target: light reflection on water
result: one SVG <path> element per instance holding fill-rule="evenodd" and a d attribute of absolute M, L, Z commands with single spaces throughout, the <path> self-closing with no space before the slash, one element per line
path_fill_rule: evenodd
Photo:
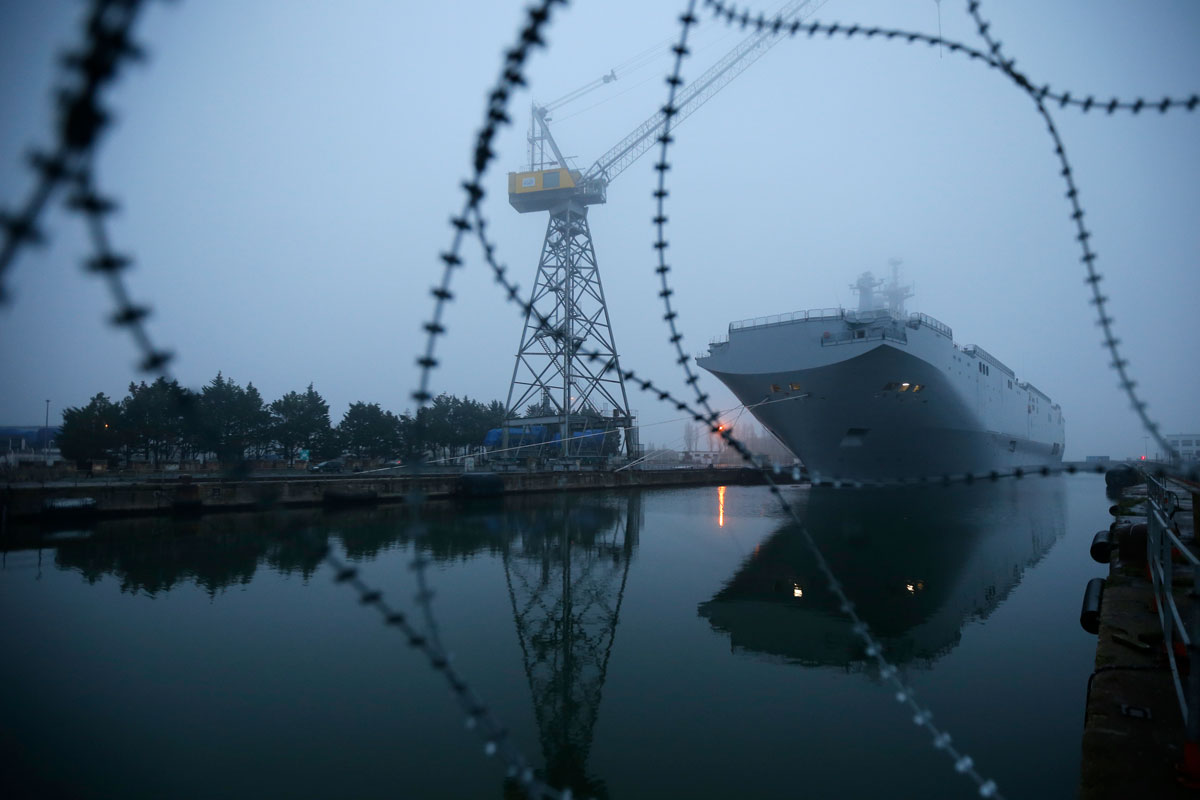
<path fill-rule="evenodd" d="M 429 504 L 419 520 L 404 508 L 332 513 L 313 511 L 106 523 L 87 537 L 59 538 L 43 549 L 6 552 L 0 579 L 0 599 L 10 618 L 1 637 L 0 710 L 6 751 L 20 754 L 12 778 L 50 794 L 82 796 L 517 796 L 497 766 L 483 757 L 435 674 L 330 578 L 310 543 L 327 540 L 400 605 L 410 607 L 415 587 L 409 564 L 418 547 L 429 559 L 441 632 L 460 668 L 551 782 L 596 797 L 757 795 L 803 787 L 808 796 L 969 796 L 969 789 L 905 721 L 876 680 L 793 526 L 761 486 L 534 496 L 454 507 Z M 1095 641 L 1077 629 L 1078 594 L 1097 569 L 1086 557 L 1090 533 L 1107 521 L 1101 481 L 1081 476 L 902 492 L 786 489 L 866 620 L 945 727 L 1009 796 L 1070 796 L 1075 788 L 1083 699 Z M 874 767 L 860 768 L 865 749 Z"/>

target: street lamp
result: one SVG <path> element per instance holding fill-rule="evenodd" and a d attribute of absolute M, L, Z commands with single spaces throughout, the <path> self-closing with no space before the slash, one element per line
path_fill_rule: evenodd
<path fill-rule="evenodd" d="M 45 419 L 43 431 L 43 453 L 46 458 L 46 463 L 50 464 L 49 446 L 48 423 L 49 409 L 51 400 L 48 397 L 45 401 Z"/>

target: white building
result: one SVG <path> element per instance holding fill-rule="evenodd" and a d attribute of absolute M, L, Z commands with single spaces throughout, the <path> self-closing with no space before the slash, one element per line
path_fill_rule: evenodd
<path fill-rule="evenodd" d="M 1200 433 L 1167 433 L 1164 437 L 1171 448 L 1180 454 L 1183 461 L 1192 461 L 1200 459 Z"/>

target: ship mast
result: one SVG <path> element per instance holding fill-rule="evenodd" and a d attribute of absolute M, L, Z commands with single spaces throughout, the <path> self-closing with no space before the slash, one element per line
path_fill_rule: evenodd
<path fill-rule="evenodd" d="M 891 282 L 884 288 L 883 293 L 888 302 L 888 308 L 892 315 L 898 317 L 904 317 L 904 301 L 913 295 L 913 285 L 901 286 L 899 278 L 899 267 L 903 261 L 897 258 L 888 260 L 892 270 Z"/>
<path fill-rule="evenodd" d="M 859 295 L 858 309 L 860 313 L 873 311 L 878 309 L 875 298 L 875 290 L 884 284 L 882 280 L 875 278 L 872 272 L 866 271 L 861 274 L 856 282 L 850 286 L 851 290 Z"/>
<path fill-rule="evenodd" d="M 900 318 L 904 316 L 904 301 L 913 295 L 913 287 L 901 285 L 898 270 L 901 263 L 900 259 L 893 258 L 888 261 L 892 271 L 891 280 L 885 284 L 883 279 L 874 277 L 873 273 L 869 271 L 863 272 L 855 283 L 849 287 L 859 296 L 858 313 L 884 310 L 885 304 L 876 298 L 877 289 L 886 300 L 886 308 L 893 317 Z"/>

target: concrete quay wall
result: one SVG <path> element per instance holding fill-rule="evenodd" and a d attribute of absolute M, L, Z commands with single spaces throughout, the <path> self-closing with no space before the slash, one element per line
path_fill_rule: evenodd
<path fill-rule="evenodd" d="M 85 498 L 94 501 L 94 508 L 74 511 L 79 515 L 92 514 L 104 517 L 175 513 L 205 513 L 275 507 L 300 507 L 326 504 L 399 503 L 416 493 L 429 498 L 444 498 L 469 493 L 472 474 L 421 475 L 358 474 L 349 476 L 300 477 L 233 480 L 208 478 L 143 481 L 103 481 L 48 484 L 10 484 L 0 488 L 0 515 L 10 520 L 27 519 L 46 515 L 47 504 Z M 707 468 L 699 469 L 535 472 L 519 471 L 491 473 L 484 491 L 494 494 L 648 487 L 692 486 L 759 483 L 762 477 L 754 470 L 734 468 Z"/>
<path fill-rule="evenodd" d="M 1125 800 L 1129 798 L 1200 798 L 1195 778 L 1178 769 L 1184 762 L 1185 727 L 1166 654 L 1163 635 L 1147 565 L 1145 538 L 1112 551 L 1101 602 L 1094 674 L 1089 678 L 1081 756 L 1080 800 Z M 1195 542 L 1195 485 L 1178 482 L 1170 486 L 1183 501 L 1174 520 L 1186 541 Z M 1180 567 L 1172 577 L 1174 595 L 1186 620 L 1189 614 L 1191 571 Z M 1145 496 L 1144 484 L 1125 491 L 1126 500 Z M 1145 522 L 1145 516 L 1127 516 L 1120 519 L 1131 522 Z M 1177 653 L 1186 664 L 1186 651 Z"/>

